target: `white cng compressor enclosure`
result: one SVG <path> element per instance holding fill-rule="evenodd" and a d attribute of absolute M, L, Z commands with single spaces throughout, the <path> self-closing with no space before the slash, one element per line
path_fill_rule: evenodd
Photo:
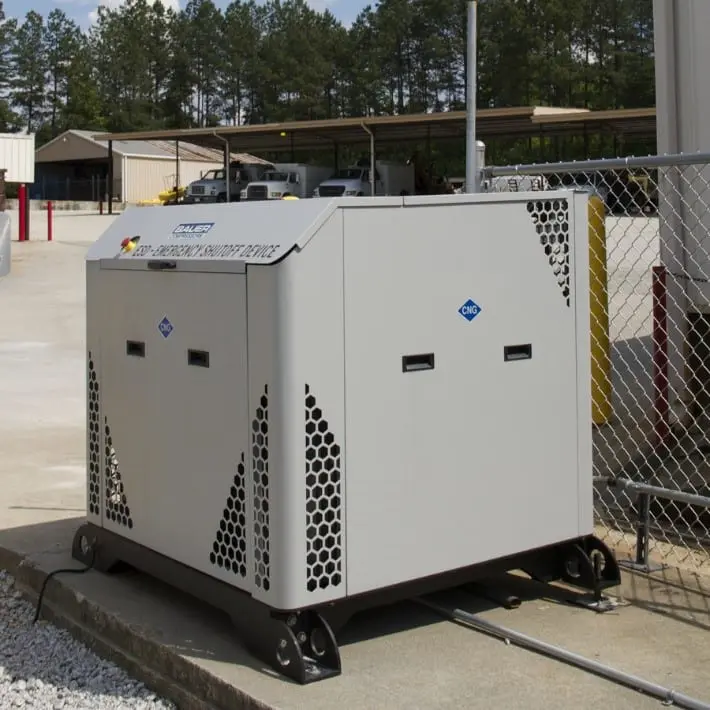
<path fill-rule="evenodd" d="M 340 671 L 332 613 L 373 603 L 374 593 L 424 581 L 426 588 L 452 583 L 450 575 L 498 560 L 546 578 L 562 578 L 571 553 L 589 571 L 589 550 L 601 550 L 613 582 L 613 557 L 592 535 L 593 519 L 587 196 L 568 191 L 416 197 L 350 198 L 126 210 L 87 251 L 88 421 L 88 517 L 75 538 L 75 556 L 105 570 L 121 559 L 227 609 L 253 649 L 284 673 L 305 682 Z M 575 577 L 591 587 L 592 577 Z"/>

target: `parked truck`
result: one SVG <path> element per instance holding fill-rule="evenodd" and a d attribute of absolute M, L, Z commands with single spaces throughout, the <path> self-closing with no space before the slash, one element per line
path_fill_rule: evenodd
<path fill-rule="evenodd" d="M 370 180 L 370 159 L 362 159 L 352 166 L 339 170 L 331 177 L 318 185 L 314 192 L 314 197 L 359 196 L 368 196 L 372 194 Z M 413 165 L 404 165 L 387 161 L 377 161 L 375 165 L 375 195 L 396 195 L 415 194 L 415 173 Z"/>
<path fill-rule="evenodd" d="M 199 180 L 190 183 L 187 187 L 183 200 L 184 204 L 227 202 L 227 192 L 224 167 L 207 171 Z M 230 202 L 240 200 L 242 192 L 251 182 L 261 180 L 265 172 L 274 169 L 273 164 L 242 163 L 244 162 L 235 161 L 230 164 Z"/>
<path fill-rule="evenodd" d="M 317 186 L 331 175 L 333 169 L 319 166 L 293 163 L 275 164 L 274 169 L 267 170 L 259 181 L 250 182 L 248 186 L 242 190 L 241 199 L 250 201 L 282 199 L 289 196 L 304 198 L 312 196 Z"/>

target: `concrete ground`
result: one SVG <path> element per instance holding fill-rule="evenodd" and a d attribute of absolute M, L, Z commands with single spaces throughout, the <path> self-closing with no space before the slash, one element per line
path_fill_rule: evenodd
<path fill-rule="evenodd" d="M 530 710 L 608 707 L 618 710 L 660 707 L 659 702 L 597 677 L 436 617 L 431 611 L 406 603 L 356 617 L 341 641 L 343 675 L 305 688 L 279 679 L 245 654 L 224 616 L 138 573 L 127 573 L 110 578 L 91 571 L 84 575 L 63 575 L 48 587 L 47 611 L 103 653 L 121 661 L 130 670 L 188 708 L 229 707 L 328 710 L 339 707 L 368 710 L 525 708 Z M 55 241 L 49 244 L 34 237 L 29 243 L 13 245 L 13 271 L 0 286 L 0 561 L 29 589 L 37 590 L 45 572 L 70 565 L 69 546 L 84 513 L 84 250 L 112 218 L 95 216 L 64 216 L 55 222 Z M 628 603 L 606 616 L 541 597 L 537 589 L 523 589 L 526 601 L 514 612 L 492 607 L 459 592 L 441 596 L 442 604 L 480 612 L 483 617 L 710 703 L 710 580 L 668 569 L 652 577 L 626 575 L 620 593 Z M 41 233 L 40 219 L 31 224 Z"/>

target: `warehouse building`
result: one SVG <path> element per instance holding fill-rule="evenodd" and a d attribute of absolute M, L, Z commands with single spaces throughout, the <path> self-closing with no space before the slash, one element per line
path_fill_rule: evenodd
<path fill-rule="evenodd" d="M 126 141 L 113 141 L 113 183 L 111 192 L 113 200 L 125 204 L 132 204 L 155 198 L 162 191 L 173 188 L 178 177 L 181 187 L 197 179 L 209 170 L 221 168 L 224 164 L 223 151 L 195 145 L 181 141 L 178 146 L 174 141 Z M 96 201 L 106 198 L 108 175 L 108 144 L 100 139 L 102 135 L 92 131 L 68 130 L 37 149 L 35 155 L 35 181 L 30 189 L 32 199 L 53 200 Z M 253 156 L 233 153 L 232 160 L 267 162 Z"/>

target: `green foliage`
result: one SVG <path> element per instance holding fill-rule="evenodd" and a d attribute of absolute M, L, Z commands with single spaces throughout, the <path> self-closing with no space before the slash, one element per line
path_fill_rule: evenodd
<path fill-rule="evenodd" d="M 29 131 L 34 131 L 41 125 L 45 117 L 46 87 L 48 69 L 47 50 L 43 19 L 37 12 L 29 11 L 23 23 L 19 25 L 14 35 L 11 90 L 10 94 L 12 105 L 17 108 Z"/>
<path fill-rule="evenodd" d="M 122 130 L 203 126 L 453 110 L 465 107 L 466 0 L 380 0 L 365 8 L 347 30 L 330 12 L 316 13 L 305 0 L 234 0 L 222 11 L 210 0 L 189 0 L 179 13 L 151 0 L 130 0 L 116 8 L 100 7 L 94 24 L 86 34 L 58 8 L 45 19 L 31 11 L 21 22 L 5 18 L 0 4 L 0 130 L 31 129 L 41 142 L 68 128 Z M 600 109 L 654 106 L 653 0 L 497 0 L 479 4 L 478 106 L 483 107 L 546 105 Z M 489 159 L 518 161 L 592 156 L 615 150 L 612 142 L 596 140 L 549 143 L 533 140 L 500 142 L 489 146 Z M 431 146 L 432 155 L 450 173 L 463 171 L 461 147 Z M 393 153 L 411 154 L 412 147 L 392 147 Z"/>

